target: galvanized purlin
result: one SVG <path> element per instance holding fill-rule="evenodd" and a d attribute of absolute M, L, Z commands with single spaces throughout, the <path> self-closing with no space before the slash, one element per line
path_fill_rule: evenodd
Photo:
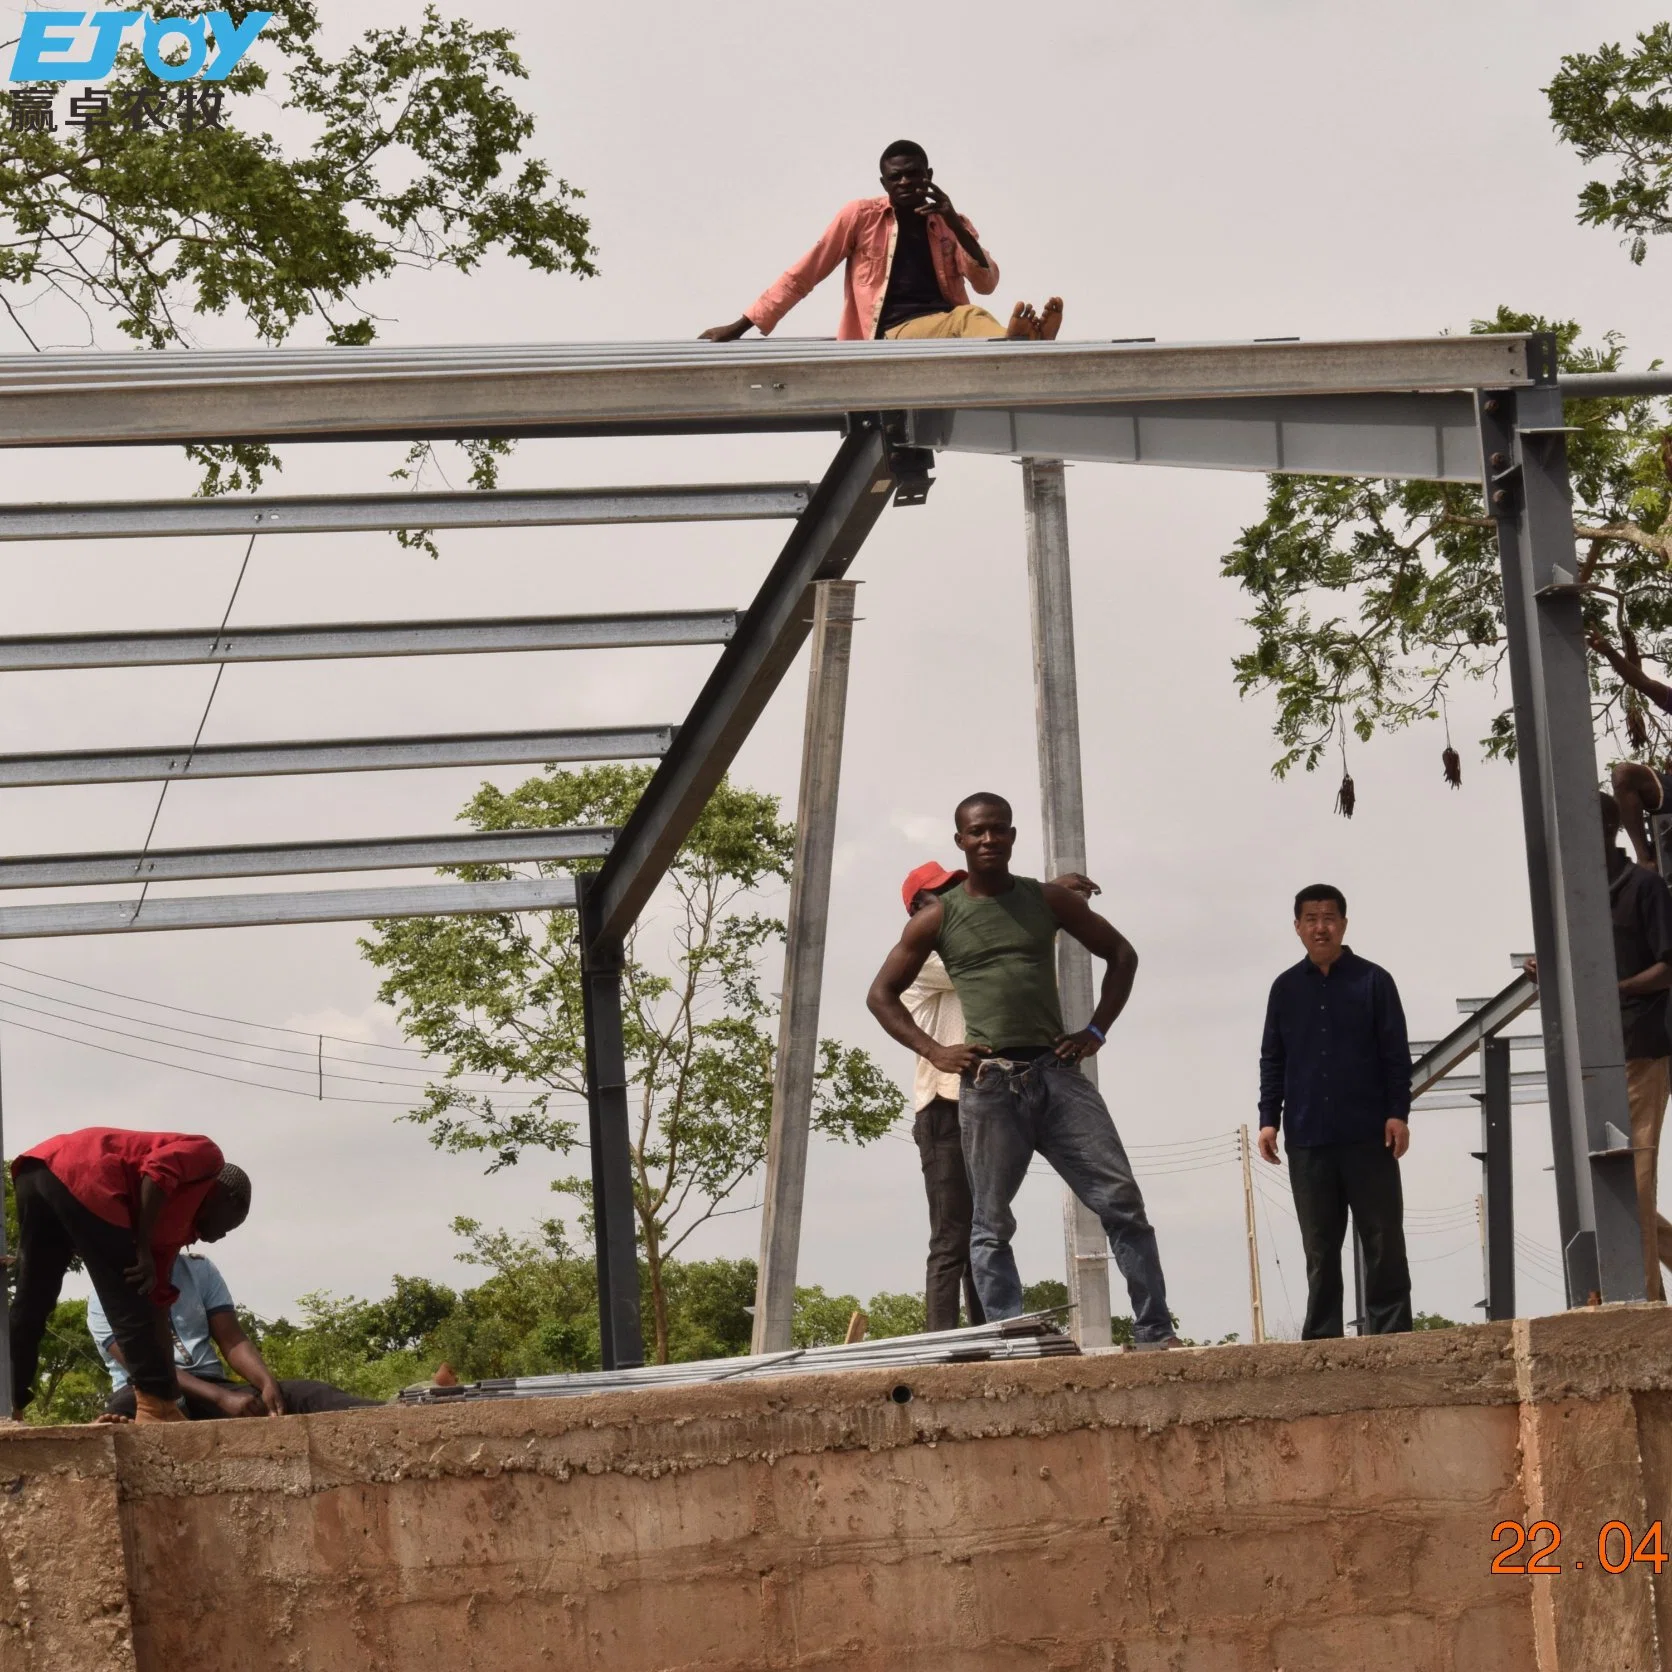
<path fill-rule="evenodd" d="M 0 640 L 0 672 L 88 668 L 659 647 L 725 643 L 735 634 L 740 615 L 734 609 L 617 615 L 533 617 L 324 625 L 287 625 L 219 630 L 208 628 L 117 634 L 44 635 Z"/>
<path fill-rule="evenodd" d="M 486 883 L 179 898 L 149 894 L 142 900 L 0 908 L 0 940 L 174 930 L 264 926 L 428 916 L 468 915 L 518 911 L 574 909 L 574 879 L 567 876 Z"/>
<path fill-rule="evenodd" d="M 0 788 L 412 769 L 503 764 L 654 758 L 667 752 L 677 731 L 672 726 L 507 733 L 462 734 L 307 742 L 295 741 L 120 751 L 92 751 L 0 756 Z"/>
<path fill-rule="evenodd" d="M 616 832 L 603 828 L 562 828 L 303 843 L 0 858 L 0 888 L 97 886 L 133 882 L 157 882 L 487 864 L 517 864 L 607 857 Z"/>
<path fill-rule="evenodd" d="M 441 1402 L 477 1398 L 578 1396 L 597 1393 L 859 1369 L 904 1369 L 959 1362 L 1073 1355 L 1079 1352 L 1071 1338 L 1062 1332 L 1049 1313 L 949 1331 L 726 1358 L 638 1367 L 616 1371 L 569 1373 L 489 1380 L 455 1389 L 408 1388 L 402 1397 L 409 1402 Z"/>
<path fill-rule="evenodd" d="M 295 497 L 218 498 L 152 501 L 0 505 L 0 541 L 214 536 L 232 534 L 312 534 L 428 528 L 540 527 L 795 518 L 805 509 L 813 484 L 786 482 L 454 493 Z"/>
<path fill-rule="evenodd" d="M 1525 336 L 1472 336 L 1337 343 L 1280 342 L 1185 345 L 984 342 L 698 343 L 417 350 L 290 351 L 218 355 L 193 351 L 0 359 L 0 447 L 376 436 L 555 434 L 568 427 L 634 425 L 644 429 L 774 427 L 789 420 L 867 411 L 1260 395 L 1464 389 L 1529 382 Z"/>

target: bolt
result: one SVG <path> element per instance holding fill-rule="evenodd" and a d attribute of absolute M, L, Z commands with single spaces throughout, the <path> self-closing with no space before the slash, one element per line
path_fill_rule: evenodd
<path fill-rule="evenodd" d="M 1491 455 L 1491 463 L 1494 468 L 1502 468 L 1507 465 L 1509 461 L 1507 455 L 1501 452 L 1498 452 Z"/>
<path fill-rule="evenodd" d="M 1510 496 L 1507 490 L 1501 488 L 1493 492 L 1492 499 L 1494 504 L 1500 506 L 1507 506 L 1510 500 Z"/>
<path fill-rule="evenodd" d="M 1497 398 L 1488 398 L 1483 403 L 1484 409 L 1488 414 L 1496 413 L 1499 409 L 1499 402 Z"/>

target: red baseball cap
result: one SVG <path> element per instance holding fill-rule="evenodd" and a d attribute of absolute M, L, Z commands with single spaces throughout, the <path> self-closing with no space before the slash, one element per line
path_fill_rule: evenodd
<path fill-rule="evenodd" d="M 965 870 L 947 871 L 938 862 L 930 861 L 919 866 L 908 874 L 902 886 L 902 898 L 909 915 L 912 903 L 918 893 L 925 890 L 936 892 L 949 885 L 964 880 L 968 874 Z"/>

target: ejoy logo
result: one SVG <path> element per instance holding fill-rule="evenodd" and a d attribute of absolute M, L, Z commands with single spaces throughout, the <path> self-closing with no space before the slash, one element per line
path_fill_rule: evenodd
<path fill-rule="evenodd" d="M 224 11 L 210 12 L 199 18 L 161 18 L 135 11 L 30 10 L 23 13 L 22 30 L 9 73 L 13 82 L 66 82 L 75 78 L 94 82 L 112 74 L 118 53 L 129 33 L 140 29 L 143 57 L 148 68 L 163 82 L 181 82 L 200 76 L 209 83 L 224 80 L 253 44 L 273 14 L 265 11 L 248 11 L 240 24 Z M 185 42 L 186 57 L 171 63 L 163 52 Z"/>

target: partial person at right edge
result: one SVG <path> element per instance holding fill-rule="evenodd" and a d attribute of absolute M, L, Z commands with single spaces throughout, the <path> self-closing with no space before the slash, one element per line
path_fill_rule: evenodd
<path fill-rule="evenodd" d="M 1603 793 L 1600 798 L 1622 1029 L 1638 1216 L 1641 1227 L 1646 1299 L 1665 1300 L 1662 1264 L 1672 1266 L 1672 1225 L 1658 1213 L 1658 1152 L 1672 1079 L 1672 1035 L 1668 1007 L 1672 978 L 1672 894 L 1661 877 L 1643 864 L 1633 864 L 1617 843 L 1624 810 L 1614 797 Z M 1536 958 L 1526 963 L 1527 973 L 1537 980 Z M 1649 770 L 1632 764 L 1634 773 Z"/>
<path fill-rule="evenodd" d="M 1347 926 L 1345 896 L 1330 884 L 1303 887 L 1294 902 L 1295 928 L 1307 955 L 1276 978 L 1270 992 L 1260 1056 L 1259 1151 L 1268 1163 L 1279 1165 L 1278 1132 L 1283 1127 L 1293 1197 L 1307 1262 L 1308 1298 L 1302 1340 L 1344 1335 L 1342 1252 L 1350 1213 L 1365 1255 L 1365 1314 L 1360 1330 L 1373 1334 L 1404 1332 L 1412 1328 L 1411 1285 L 1405 1245 L 1400 1160 L 1409 1148 L 1410 1058 L 1406 1024 L 1396 984 L 1386 970 L 1356 955 L 1343 941 Z"/>

